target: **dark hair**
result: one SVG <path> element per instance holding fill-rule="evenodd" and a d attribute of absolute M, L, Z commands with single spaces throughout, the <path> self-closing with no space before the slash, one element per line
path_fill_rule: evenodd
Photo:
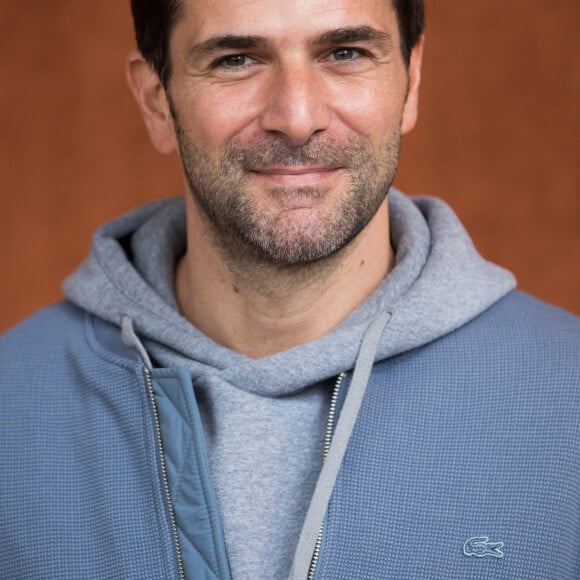
<path fill-rule="evenodd" d="M 171 61 L 169 51 L 170 37 L 174 27 L 182 14 L 183 8 L 183 0 L 131 0 L 131 7 L 133 16 L 137 46 L 143 56 L 154 68 L 158 74 L 164 86 L 167 87 L 171 74 Z M 413 47 L 417 44 L 424 30 L 424 0 L 392 0 L 397 15 L 401 38 L 401 50 L 404 61 L 408 66 Z"/>
<path fill-rule="evenodd" d="M 183 0 L 131 0 L 131 8 L 133 17 L 137 47 L 145 59 L 156 71 L 165 87 L 167 87 L 171 76 L 170 37 L 175 25 L 182 15 L 183 9 Z"/>
<path fill-rule="evenodd" d="M 418 43 L 424 31 L 425 25 L 425 17 L 424 0 L 392 0 L 397 15 L 399 28 L 401 39 L 401 51 L 405 64 L 409 65 L 412 50 Z"/>

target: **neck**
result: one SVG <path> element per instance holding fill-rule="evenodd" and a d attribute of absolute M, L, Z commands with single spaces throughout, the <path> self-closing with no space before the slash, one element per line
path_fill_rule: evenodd
<path fill-rule="evenodd" d="M 375 290 L 392 268 L 393 254 L 389 241 L 388 205 L 386 199 L 377 213 L 365 228 L 349 245 L 333 256 L 307 265 L 283 267 L 275 264 L 237 263 L 226 259 L 209 238 L 197 214 L 188 207 L 188 250 L 178 265 L 176 277 L 176 295 L 181 312 L 196 328 L 221 345 L 252 358 L 261 358 L 318 339 L 333 330 Z"/>

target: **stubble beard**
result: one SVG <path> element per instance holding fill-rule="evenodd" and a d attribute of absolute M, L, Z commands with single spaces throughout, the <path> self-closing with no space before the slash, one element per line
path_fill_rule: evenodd
<path fill-rule="evenodd" d="M 400 153 L 401 125 L 400 120 L 384 141 L 377 154 L 370 151 L 363 137 L 352 131 L 345 143 L 337 143 L 323 136 L 314 135 L 305 146 L 293 146 L 284 136 L 272 135 L 241 144 L 232 141 L 217 160 L 212 160 L 205 150 L 197 146 L 176 121 L 176 129 L 182 164 L 190 192 L 214 244 L 226 260 L 238 268 L 248 263 L 279 268 L 293 268 L 316 263 L 337 254 L 351 242 L 371 220 L 385 199 L 394 178 Z M 322 207 L 322 203 L 330 193 L 326 186 L 293 187 L 273 187 L 268 189 L 268 196 L 276 199 L 280 206 L 299 198 L 321 208 L 315 218 L 298 221 L 281 217 L 258 204 L 246 186 L 249 172 L 272 167 L 308 166 L 341 167 L 349 175 L 349 185 L 336 195 L 334 205 Z"/>

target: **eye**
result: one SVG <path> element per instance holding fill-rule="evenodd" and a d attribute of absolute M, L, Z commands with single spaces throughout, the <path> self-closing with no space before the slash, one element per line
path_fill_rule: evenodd
<path fill-rule="evenodd" d="M 254 64 L 255 60 L 244 54 L 238 54 L 234 55 L 230 55 L 223 58 L 219 61 L 218 65 L 222 67 L 231 69 L 238 68 L 242 68 Z"/>
<path fill-rule="evenodd" d="M 359 50 L 354 48 L 340 48 L 331 52 L 329 56 L 329 60 L 339 62 L 346 62 L 356 60 L 362 57 L 363 53 Z"/>

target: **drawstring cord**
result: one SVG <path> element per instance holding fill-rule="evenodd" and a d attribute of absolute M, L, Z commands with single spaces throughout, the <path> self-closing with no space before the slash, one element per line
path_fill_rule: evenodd
<path fill-rule="evenodd" d="M 121 323 L 122 339 L 125 345 L 136 349 L 145 365 L 150 370 L 154 369 L 153 368 L 152 362 L 144 346 L 138 337 L 134 329 L 133 321 L 130 317 L 126 315 L 122 317 Z"/>
<path fill-rule="evenodd" d="M 322 525 L 347 446 L 360 410 L 381 338 L 385 328 L 392 318 L 390 310 L 380 313 L 371 323 L 367 329 L 363 338 L 346 398 L 334 433 L 333 440 L 326 459 L 323 465 L 299 539 L 293 566 L 290 575 L 290 580 L 301 580 L 307 578 L 315 544 Z"/>

